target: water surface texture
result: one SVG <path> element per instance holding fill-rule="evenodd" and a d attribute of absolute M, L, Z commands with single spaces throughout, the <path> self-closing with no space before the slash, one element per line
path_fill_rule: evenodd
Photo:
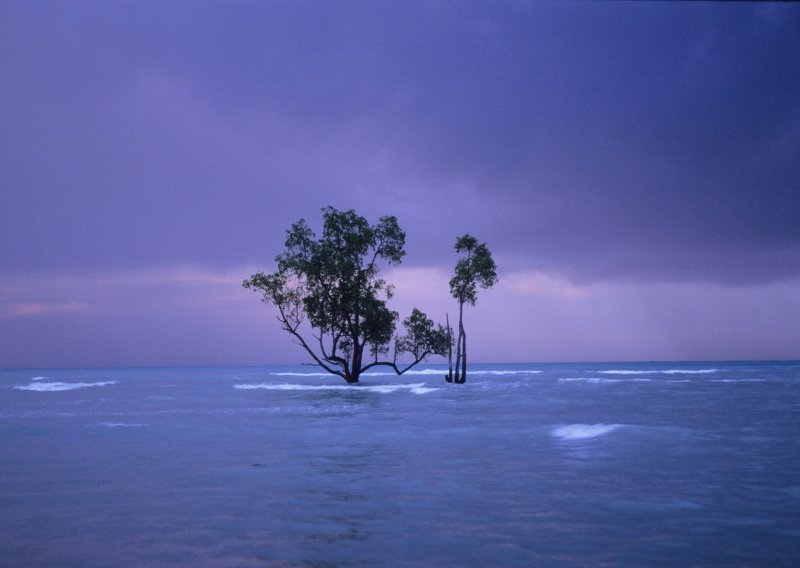
<path fill-rule="evenodd" d="M 441 366 L 428 366 L 400 378 L 387 374 L 368 375 L 354 388 L 309 366 L 191 369 L 0 370 L 0 566 L 796 566 L 800 560 L 800 363 L 703 363 L 474 365 L 467 385 L 446 385 Z"/>

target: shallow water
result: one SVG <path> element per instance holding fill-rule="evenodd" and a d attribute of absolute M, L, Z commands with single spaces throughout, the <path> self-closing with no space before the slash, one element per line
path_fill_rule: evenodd
<path fill-rule="evenodd" d="M 442 367 L 428 367 L 400 378 L 384 374 L 364 377 L 362 386 L 351 387 L 310 367 L 182 369 L 0 370 L 0 566 L 533 566 L 795 566 L 800 560 L 800 363 L 619 363 L 615 364 L 475 365 L 467 385 L 444 384 Z"/>

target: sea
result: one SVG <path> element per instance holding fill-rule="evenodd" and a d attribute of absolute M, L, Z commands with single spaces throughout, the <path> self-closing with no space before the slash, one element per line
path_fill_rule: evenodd
<path fill-rule="evenodd" d="M 0 371 L 0 567 L 52 567 L 185 566 L 195 567 L 614 566 L 800 566 L 800 361 L 790 362 L 685 362 L 471 365 L 466 385 L 446 384 L 443 365 L 420 366 L 403 375 L 370 373 L 355 387 L 312 366 L 197 368 L 33 369 Z"/>

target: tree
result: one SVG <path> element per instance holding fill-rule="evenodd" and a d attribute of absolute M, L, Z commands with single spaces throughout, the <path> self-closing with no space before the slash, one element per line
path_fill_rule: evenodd
<path fill-rule="evenodd" d="M 424 313 L 414 308 L 411 315 L 403 321 L 405 335 L 396 334 L 397 313 L 386 306 L 393 294 L 393 287 L 379 277 L 379 260 L 391 265 L 399 265 L 404 254 L 405 235 L 394 216 L 383 216 L 373 227 L 353 210 L 342 211 L 326 206 L 323 211 L 323 231 L 319 239 L 302 218 L 287 230 L 284 252 L 276 257 L 277 270 L 270 274 L 258 272 L 242 283 L 245 288 L 261 292 L 262 301 L 277 308 L 282 328 L 289 333 L 320 367 L 350 383 L 358 383 L 361 375 L 370 368 L 378 366 L 391 367 L 399 376 L 432 354 L 445 355 L 448 346 L 447 331 L 440 325 L 436 326 Z M 401 369 L 397 357 L 407 352 L 414 360 Z M 301 333 L 309 327 L 316 344 L 314 348 Z"/>
<path fill-rule="evenodd" d="M 456 238 L 455 251 L 463 255 L 456 263 L 454 275 L 449 284 L 451 293 L 459 304 L 458 337 L 456 351 L 456 368 L 454 377 L 447 376 L 448 382 L 462 383 L 466 382 L 467 365 L 466 344 L 466 335 L 463 324 L 463 305 L 467 303 L 474 306 L 477 299 L 477 286 L 484 288 L 490 288 L 497 282 L 496 265 L 485 243 L 479 244 L 477 240 L 469 234 Z"/>

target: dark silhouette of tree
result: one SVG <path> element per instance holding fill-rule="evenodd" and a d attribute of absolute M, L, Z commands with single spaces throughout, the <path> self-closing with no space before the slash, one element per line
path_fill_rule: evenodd
<path fill-rule="evenodd" d="M 447 331 L 440 325 L 436 326 L 424 313 L 414 308 L 411 315 L 403 321 L 405 335 L 396 334 L 397 313 L 386 307 L 394 288 L 379 277 L 379 260 L 391 265 L 399 265 L 404 254 L 405 235 L 394 216 L 383 216 L 374 227 L 352 210 L 341 211 L 327 206 L 323 211 L 323 231 L 319 239 L 303 219 L 293 224 L 287 232 L 284 252 L 276 257 L 277 270 L 270 274 L 258 272 L 243 282 L 243 287 L 262 292 L 262 301 L 277 307 L 282 328 L 295 339 L 320 367 L 350 383 L 357 383 L 361 374 L 375 366 L 391 367 L 399 376 L 432 354 L 445 355 L 448 348 Z M 404 352 L 414 360 L 402 368 L 397 359 Z M 312 344 L 303 337 L 301 327 L 310 329 Z"/>
<path fill-rule="evenodd" d="M 446 313 L 446 326 L 448 346 L 448 373 L 445 377 L 446 381 L 452 383 L 453 381 L 452 347 L 453 345 L 452 332 L 452 328 L 449 321 L 449 313 Z"/>
<path fill-rule="evenodd" d="M 456 362 L 455 375 L 446 377 L 449 382 L 462 383 L 466 382 L 467 366 L 466 335 L 463 324 L 463 307 L 465 303 L 475 305 L 477 298 L 477 286 L 484 288 L 490 288 L 497 282 L 496 265 L 485 243 L 479 244 L 477 240 L 468 233 L 456 239 L 455 248 L 456 252 L 462 254 L 456 264 L 453 278 L 450 281 L 450 291 L 459 304 L 458 336 L 456 350 Z"/>

